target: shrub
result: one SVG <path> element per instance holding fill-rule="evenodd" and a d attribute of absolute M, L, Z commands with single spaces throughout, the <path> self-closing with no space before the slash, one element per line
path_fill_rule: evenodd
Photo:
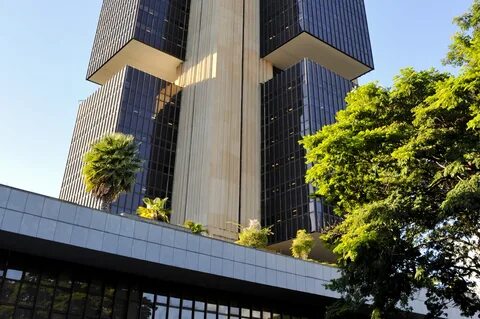
<path fill-rule="evenodd" d="M 270 227 L 262 228 L 258 220 L 250 220 L 248 227 L 244 227 L 240 226 L 241 229 L 239 234 L 239 238 L 236 243 L 243 246 L 255 248 L 265 248 L 268 244 L 268 236 L 274 234 L 271 230 L 271 225 Z"/>
<path fill-rule="evenodd" d="M 306 232 L 306 230 L 298 230 L 296 236 L 297 237 L 293 240 L 292 245 L 290 249 L 293 257 L 298 258 L 305 260 L 307 260 L 310 253 L 315 243 L 314 244 L 314 239 L 312 235 Z"/>
<path fill-rule="evenodd" d="M 184 227 L 190 230 L 193 234 L 197 234 L 199 235 L 203 233 L 209 234 L 208 233 L 208 231 L 202 224 L 198 223 L 193 222 L 195 221 L 190 220 L 186 220 L 184 224 Z"/>
<path fill-rule="evenodd" d="M 150 198 L 144 198 L 143 201 L 145 203 L 146 207 L 141 206 L 137 208 L 137 215 L 143 218 L 161 221 L 169 223 L 170 210 L 166 208 L 166 204 L 169 198 L 160 199 L 162 198 L 148 199 Z"/>

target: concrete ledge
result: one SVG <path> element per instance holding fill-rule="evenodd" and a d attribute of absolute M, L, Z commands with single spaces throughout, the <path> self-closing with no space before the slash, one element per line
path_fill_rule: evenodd
<path fill-rule="evenodd" d="M 333 47 L 307 32 L 301 32 L 301 33 L 263 58 L 269 61 L 276 67 L 284 70 L 296 64 L 303 59 L 307 58 L 315 62 L 349 80 L 354 80 L 364 74 L 372 70 L 372 68 L 367 66 L 359 61 Z"/>
<path fill-rule="evenodd" d="M 178 68 L 183 61 L 166 53 L 152 47 L 132 38 L 129 42 L 87 79 L 98 84 L 103 85 L 123 68 L 126 66 L 130 66 L 144 72 L 152 75 L 156 77 L 173 83 L 178 77 Z"/>
<path fill-rule="evenodd" d="M 0 248 L 9 249 L 18 249 L 25 253 L 46 255 L 59 259 L 81 257 L 71 261 L 82 263 L 89 260 L 104 264 L 106 261 L 121 258 L 122 262 L 109 262 L 108 267 L 121 267 L 123 262 L 129 271 L 144 271 L 142 264 L 148 263 L 151 267 L 158 268 L 157 274 L 163 277 L 166 273 L 168 278 L 177 278 L 184 271 L 207 274 L 216 278 L 211 280 L 217 284 L 223 279 L 255 286 L 267 286 L 272 288 L 338 299 L 338 294 L 325 288 L 325 283 L 338 276 L 337 269 L 319 264 L 304 261 L 281 255 L 258 250 L 211 238 L 192 234 L 184 228 L 163 223 L 152 222 L 135 217 L 115 215 L 17 189 L 0 185 Z M 132 263 L 138 266 L 132 267 Z"/>

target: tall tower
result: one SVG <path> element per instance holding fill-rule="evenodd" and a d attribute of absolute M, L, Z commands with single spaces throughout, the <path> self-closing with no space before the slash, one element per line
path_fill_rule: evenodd
<path fill-rule="evenodd" d="M 331 209 L 320 200 L 312 199 L 309 195 L 314 192 L 312 186 L 305 183 L 305 175 L 308 167 L 305 163 L 305 150 L 297 143 L 303 136 L 314 133 L 324 126 L 334 122 L 336 112 L 345 107 L 345 96 L 354 86 L 354 80 L 373 69 L 373 62 L 365 8 L 363 0 L 261 0 L 261 57 L 272 63 L 276 70 L 274 78 L 262 84 L 262 197 L 262 224 L 273 225 L 272 243 L 279 243 L 294 237 L 298 229 L 305 229 L 311 232 L 318 232 L 324 227 L 336 222 L 337 218 L 331 213 Z"/>
<path fill-rule="evenodd" d="M 133 213 L 143 197 L 170 196 L 173 210 L 172 222 L 181 224 L 188 218 L 208 226 L 211 235 L 229 239 L 236 239 L 239 224 L 247 224 L 249 219 L 261 219 L 264 225 L 273 225 L 275 234 L 272 243 L 289 240 L 300 227 L 314 232 L 335 221 L 327 206 L 308 197 L 314 190 L 303 181 L 307 167 L 304 163 L 304 150 L 297 144 L 303 135 L 312 133 L 333 121 L 335 112 L 343 108 L 345 95 L 354 87 L 353 81 L 373 68 L 373 63 L 363 0 L 104 0 L 87 75 L 88 79 L 103 86 L 80 106 L 61 192 L 61 198 L 86 205 L 99 207 L 99 203 L 85 193 L 81 178 L 81 157 L 92 142 L 108 132 L 117 131 L 133 134 L 140 143 L 141 155 L 145 162 L 132 192 L 122 196 L 112 207 L 112 212 Z"/>
<path fill-rule="evenodd" d="M 136 182 L 131 192 L 123 195 L 111 207 L 113 213 L 133 213 L 142 202 L 143 197 L 172 197 L 172 191 L 177 137 L 181 103 L 181 88 L 172 83 L 178 78 L 178 70 L 186 56 L 187 36 L 189 16 L 189 0 L 104 0 L 102 8 L 87 73 L 87 79 L 101 85 L 95 93 L 80 104 L 60 193 L 61 199 L 100 209 L 100 202 L 86 193 L 81 174 L 82 158 L 93 142 L 110 132 L 120 132 L 133 135 L 140 146 L 140 156 L 143 161 L 143 170 L 137 174 Z"/>

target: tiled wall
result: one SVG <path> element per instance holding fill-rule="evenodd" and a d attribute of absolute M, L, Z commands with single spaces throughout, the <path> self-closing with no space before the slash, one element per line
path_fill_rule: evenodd
<path fill-rule="evenodd" d="M 98 251 L 180 268 L 281 288 L 335 298 L 340 296 L 336 293 L 328 290 L 323 286 L 330 280 L 337 277 L 338 273 L 335 268 L 263 251 L 244 247 L 227 242 L 192 234 L 177 226 L 149 222 L 131 217 L 125 217 L 87 208 L 52 198 L 0 185 L 0 233 L 9 232 Z M 426 309 L 423 295 L 410 304 L 416 313 L 425 313 Z M 449 309 L 449 318 L 461 318 L 456 309 Z"/>
<path fill-rule="evenodd" d="M 333 297 L 339 297 L 336 293 L 325 289 L 324 284 L 336 276 L 338 271 L 334 268 L 289 257 L 244 247 L 227 242 L 192 234 L 179 227 L 149 222 L 106 213 L 43 196 L 0 185 L 0 230 L 48 240 L 94 250 L 187 269 L 266 285 Z"/>

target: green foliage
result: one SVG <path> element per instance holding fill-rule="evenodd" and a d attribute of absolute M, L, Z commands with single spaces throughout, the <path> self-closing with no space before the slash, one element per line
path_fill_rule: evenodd
<path fill-rule="evenodd" d="M 297 237 L 293 240 L 292 245 L 290 249 L 293 257 L 298 258 L 305 260 L 307 260 L 311 251 L 314 246 L 314 239 L 312 235 L 306 232 L 306 230 L 298 230 L 296 236 Z"/>
<path fill-rule="evenodd" d="M 271 227 L 262 228 L 258 220 L 250 220 L 248 227 L 241 227 L 239 235 L 239 239 L 235 242 L 240 245 L 255 248 L 266 248 L 268 244 L 268 236 L 272 234 Z"/>
<path fill-rule="evenodd" d="M 136 174 L 141 168 L 141 162 L 137 156 L 138 150 L 133 136 L 119 133 L 113 133 L 104 137 L 92 145 L 89 151 L 85 153 L 83 160 L 84 165 L 82 171 L 87 192 L 91 192 L 93 196 L 101 200 L 103 204 L 103 209 L 107 210 L 112 202 L 116 200 L 120 193 L 130 191 L 135 182 Z"/>
<path fill-rule="evenodd" d="M 305 179 L 316 187 L 316 194 L 334 205 L 336 214 L 345 218 L 342 222 L 322 237 L 339 257 L 338 262 L 343 277 L 330 283 L 330 288 L 341 292 L 349 303 L 361 305 L 371 296 L 373 304 L 372 318 L 387 318 L 397 311 L 398 304 L 404 308 L 416 290 L 427 288 L 427 304 L 430 318 L 440 318 L 447 304 L 452 301 L 469 317 L 480 311 L 480 297 L 474 292 L 478 285 L 473 278 L 480 278 L 480 125 L 480 1 L 475 1 L 471 11 L 456 20 L 462 31 L 455 36 L 447 61 L 463 67 L 458 75 L 453 76 L 432 70 L 418 72 L 412 69 L 402 70 L 391 88 L 384 88 L 373 82 L 358 88 L 347 96 L 347 109 L 338 113 L 337 122 L 306 138 L 302 142 L 307 151 L 307 160 L 312 166 Z"/>
<path fill-rule="evenodd" d="M 193 234 L 197 234 L 199 235 L 203 233 L 209 234 L 208 233 L 208 231 L 202 224 L 198 223 L 193 222 L 195 221 L 190 220 L 186 220 L 184 224 L 184 227 L 190 230 Z"/>
<path fill-rule="evenodd" d="M 154 199 L 144 198 L 143 201 L 146 207 L 141 206 L 137 208 L 137 215 L 143 218 L 161 221 L 168 223 L 171 212 L 167 207 L 168 198 L 156 198 Z"/>

